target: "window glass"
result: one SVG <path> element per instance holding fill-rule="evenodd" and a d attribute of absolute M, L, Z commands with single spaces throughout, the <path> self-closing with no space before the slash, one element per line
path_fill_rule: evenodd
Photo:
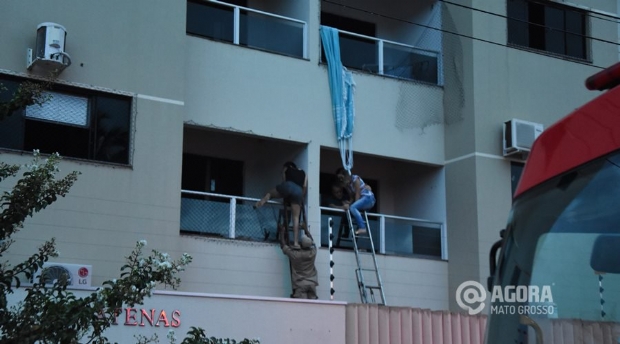
<path fill-rule="evenodd" d="M 545 47 L 547 51 L 560 54 L 565 54 L 565 34 L 564 29 L 565 25 L 564 20 L 564 10 L 551 7 L 547 7 L 545 10 L 545 25 L 547 28 L 545 31 Z"/>
<path fill-rule="evenodd" d="M 586 38 L 586 13 L 570 7 L 527 0 L 507 0 L 507 9 L 508 43 L 512 44 L 582 59 L 587 59 Z"/>
<path fill-rule="evenodd" d="M 586 32 L 585 21 L 585 17 L 583 13 L 575 11 L 566 11 L 566 54 L 573 56 L 586 56 L 585 36 Z"/>
<path fill-rule="evenodd" d="M 511 162 L 511 186 L 512 194 L 513 196 L 515 192 L 521 177 L 524 167 L 524 163 L 515 162 Z"/>
<path fill-rule="evenodd" d="M 0 147 L 12 149 L 30 151 L 37 149 L 46 154 L 58 152 L 61 156 L 124 164 L 129 164 L 130 129 L 132 108 L 132 97 L 106 93 L 63 85 L 54 85 L 55 91 L 45 93 L 50 96 L 42 105 L 32 105 L 15 111 L 9 116 L 0 121 Z M 21 83 L 28 79 L 0 74 L 0 83 L 8 90 L 0 93 L 0 101 L 8 102 Z"/>
<path fill-rule="evenodd" d="M 26 107 L 25 116 L 29 118 L 53 121 L 68 124 L 83 126 L 87 126 L 88 122 L 88 99 L 85 97 L 75 96 L 54 92 L 44 92 L 42 96 L 47 97 L 47 101 L 40 105 L 37 104 Z"/>
<path fill-rule="evenodd" d="M 96 137 L 94 149 L 95 158 L 98 160 L 120 163 L 127 162 L 129 158 L 130 124 L 130 118 L 126 115 L 131 112 L 131 104 L 121 97 L 107 96 L 100 96 L 96 98 L 95 106 L 96 116 L 96 129 L 95 133 Z"/>
<path fill-rule="evenodd" d="M 528 25 L 527 3 L 522 0 L 508 0 L 507 6 L 508 6 L 507 10 L 509 15 L 508 22 L 508 42 L 511 43 L 525 46 L 529 46 L 528 31 L 527 27 Z"/>
<path fill-rule="evenodd" d="M 254 12 L 242 10 L 240 13 L 240 31 L 239 44 L 241 45 L 297 57 L 303 57 L 303 24 Z"/>

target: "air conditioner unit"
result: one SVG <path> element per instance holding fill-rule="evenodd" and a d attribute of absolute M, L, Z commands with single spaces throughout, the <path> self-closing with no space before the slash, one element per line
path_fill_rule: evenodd
<path fill-rule="evenodd" d="M 46 284 L 53 285 L 55 281 L 61 279 L 64 275 L 67 279 L 67 287 L 73 289 L 90 288 L 91 286 L 92 265 L 57 263 L 44 263 L 43 267 L 34 274 L 33 282 L 39 282 L 39 278 L 42 278 L 42 282 Z"/>
<path fill-rule="evenodd" d="M 503 153 L 504 157 L 516 154 L 527 155 L 536 139 L 543 131 L 543 124 L 516 119 L 512 119 L 505 122 L 503 130 Z"/>
<path fill-rule="evenodd" d="M 34 50 L 30 48 L 27 49 L 27 69 L 32 70 L 35 66 L 47 71 L 52 71 L 56 70 L 60 73 L 71 64 L 71 58 L 65 51 L 66 29 L 61 25 L 54 23 L 46 22 L 38 25 L 37 29 L 36 46 Z"/>

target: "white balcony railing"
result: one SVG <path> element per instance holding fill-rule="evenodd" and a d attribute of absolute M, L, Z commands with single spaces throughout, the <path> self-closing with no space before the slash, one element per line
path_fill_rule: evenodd
<path fill-rule="evenodd" d="M 271 201 L 259 209 L 254 209 L 253 205 L 259 199 L 205 192 L 182 190 L 180 227 L 182 232 L 199 234 L 222 238 L 269 242 L 277 242 L 277 225 L 283 215 L 281 203 Z M 371 213 L 368 213 L 370 224 L 376 247 L 382 255 L 426 256 L 447 259 L 446 238 L 445 228 L 442 223 L 413 218 Z M 341 210 L 321 207 L 321 246 L 328 246 L 327 220 L 330 216 L 334 218 L 334 235 L 337 239 L 342 217 L 345 213 Z M 349 245 L 343 240 L 339 248 L 351 248 L 353 244 Z"/>
<path fill-rule="evenodd" d="M 443 85 L 441 54 L 437 51 L 416 47 L 405 44 L 346 31 L 338 30 L 339 34 L 341 61 L 345 67 L 382 75 L 405 79 L 421 81 L 439 85 Z"/>
<path fill-rule="evenodd" d="M 447 247 L 447 234 L 443 223 L 421 219 L 374 213 L 368 213 L 369 225 L 377 253 L 389 255 L 422 256 L 440 258 L 444 260 L 448 260 Z M 321 207 L 321 246 L 328 246 L 329 235 L 328 228 L 328 220 L 331 216 L 334 223 L 332 228 L 333 234 L 333 247 L 338 248 L 352 248 L 353 244 L 350 240 L 350 235 L 344 210 L 325 207 Z M 366 243 L 358 242 L 358 247 L 365 249 Z"/>
<path fill-rule="evenodd" d="M 202 1 L 187 1 L 187 17 L 186 30 L 189 34 L 222 41 L 226 41 L 234 44 L 306 59 L 308 58 L 307 41 L 307 23 L 300 20 L 214 0 L 206 0 Z"/>

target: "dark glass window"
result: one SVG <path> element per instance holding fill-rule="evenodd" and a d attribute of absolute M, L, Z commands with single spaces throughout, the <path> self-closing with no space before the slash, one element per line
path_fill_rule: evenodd
<path fill-rule="evenodd" d="M 555 4 L 522 0 L 507 0 L 508 28 L 508 43 L 545 51 L 552 53 L 583 59 L 588 59 L 587 50 L 586 25 L 587 21 L 586 12 L 569 7 Z"/>
<path fill-rule="evenodd" d="M 511 162 L 511 185 L 512 195 L 514 195 L 521 177 L 524 167 L 524 163 L 515 162 Z"/>
<path fill-rule="evenodd" d="M 45 93 L 50 97 L 41 106 L 33 105 L 17 110 L 10 116 L 0 122 L 0 147 L 28 151 L 36 149 L 47 154 L 58 152 L 61 156 L 124 164 L 129 164 L 129 143 L 132 97 L 100 92 L 62 85 L 54 85 L 52 90 Z M 9 101 L 21 83 L 28 80 L 11 76 L 0 76 L 0 82 L 7 90 L 0 94 L 0 101 Z"/>
<path fill-rule="evenodd" d="M 191 154 L 183 154 L 182 183 L 182 190 L 206 192 L 236 196 L 243 196 L 243 161 L 239 161 Z M 202 198 L 205 196 L 200 196 L 197 198 Z"/>
<path fill-rule="evenodd" d="M 339 34 L 340 43 L 341 59 L 344 66 L 348 68 L 367 71 L 368 72 L 378 72 L 377 52 L 376 41 L 354 36 Z M 325 12 L 321 12 L 321 25 L 332 27 L 339 30 L 355 33 L 371 37 L 375 37 L 376 27 L 374 23 L 367 22 L 351 18 L 344 17 L 334 14 Z M 321 62 L 326 63 L 324 53 L 321 49 Z"/>

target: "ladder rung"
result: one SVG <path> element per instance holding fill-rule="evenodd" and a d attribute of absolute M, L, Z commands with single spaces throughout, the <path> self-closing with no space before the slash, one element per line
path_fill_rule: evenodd
<path fill-rule="evenodd" d="M 380 286 L 376 286 L 372 285 L 374 286 L 365 285 L 365 288 L 372 289 L 382 289 L 382 287 Z"/>

